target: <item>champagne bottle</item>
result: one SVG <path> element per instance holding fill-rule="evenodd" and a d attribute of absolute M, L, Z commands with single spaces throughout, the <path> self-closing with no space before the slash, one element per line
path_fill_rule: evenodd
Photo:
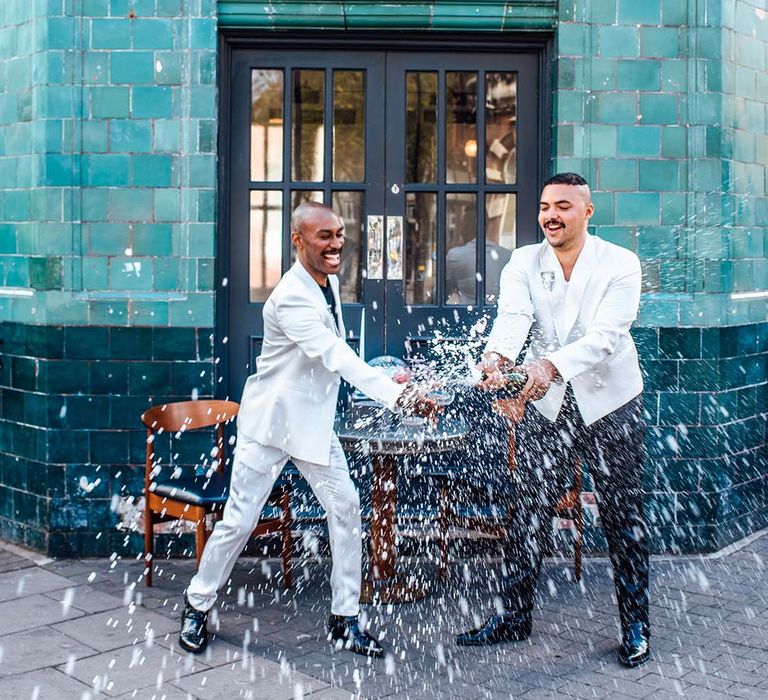
<path fill-rule="evenodd" d="M 518 367 L 508 366 L 500 371 L 505 381 L 504 386 L 497 390 L 505 393 L 513 397 L 519 393 L 528 381 L 528 376 L 525 371 Z M 482 377 L 484 381 L 488 375 L 484 372 Z"/>

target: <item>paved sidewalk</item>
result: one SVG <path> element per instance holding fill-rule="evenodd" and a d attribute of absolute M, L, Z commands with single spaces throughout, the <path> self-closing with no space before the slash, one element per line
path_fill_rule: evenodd
<path fill-rule="evenodd" d="M 329 599 L 327 562 L 299 565 L 296 592 L 285 594 L 272 583 L 276 563 L 241 558 L 212 627 L 220 632 L 205 655 L 196 658 L 179 651 L 176 643 L 181 593 L 193 570 L 193 561 L 166 561 L 151 590 L 139 582 L 141 562 L 121 560 L 35 561 L 16 548 L 0 546 L 0 648 L 0 698 L 17 700 L 119 697 L 157 700 L 245 698 L 330 700 L 336 698 L 555 698 L 719 698 L 768 696 L 768 579 L 765 568 L 768 555 L 768 535 L 763 534 L 734 552 L 713 558 L 683 558 L 653 561 L 653 660 L 638 670 L 622 669 L 615 660 L 617 622 L 607 561 L 588 559 L 582 585 L 572 582 L 568 562 L 550 562 L 543 573 L 533 636 L 525 642 L 480 649 L 461 649 L 453 645 L 451 636 L 490 610 L 485 597 L 498 569 L 480 559 L 452 565 L 452 581 L 418 604 L 367 608 L 374 630 L 381 632 L 392 654 L 385 660 L 371 661 L 329 649 L 323 634 Z"/>

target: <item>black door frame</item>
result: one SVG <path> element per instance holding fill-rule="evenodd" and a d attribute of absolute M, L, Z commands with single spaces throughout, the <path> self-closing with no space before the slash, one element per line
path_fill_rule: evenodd
<path fill-rule="evenodd" d="M 432 33 L 401 31 L 390 37 L 366 32 L 319 32 L 310 30 L 286 33 L 272 31 L 224 30 L 219 34 L 219 49 L 218 180 L 216 230 L 216 301 L 215 342 L 216 372 L 215 395 L 222 398 L 239 394 L 241 387 L 228 387 L 229 376 L 227 339 L 229 335 L 229 286 L 223 283 L 229 276 L 231 153 L 230 130 L 220 127 L 230 123 L 231 117 L 233 52 L 238 49 L 287 51 L 293 49 L 335 51 L 398 50 L 411 52 L 496 53 L 535 52 L 538 57 L 539 78 L 538 109 L 541 118 L 538 125 L 538 188 L 542 184 L 550 169 L 552 131 L 551 118 L 551 91 L 554 80 L 553 33 L 508 33 L 492 34 L 473 32 L 458 32 Z"/>

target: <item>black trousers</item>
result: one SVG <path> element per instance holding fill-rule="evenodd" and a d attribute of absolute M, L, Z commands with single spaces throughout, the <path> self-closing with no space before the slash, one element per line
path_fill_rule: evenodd
<path fill-rule="evenodd" d="M 551 538 L 551 522 L 556 504 L 568 485 L 574 459 L 578 455 L 585 457 L 595 487 L 599 511 L 608 545 L 622 626 L 635 622 L 649 623 L 648 600 L 649 563 L 647 545 L 647 532 L 643 514 L 642 471 L 643 467 L 645 426 L 642 415 L 642 402 L 639 396 L 591 425 L 586 427 L 579 413 L 569 384 L 563 408 L 554 424 L 543 416 L 529 403 L 516 432 L 516 466 L 513 476 L 515 504 L 505 556 L 506 575 L 503 579 L 502 591 L 506 609 L 511 612 L 527 612 L 531 610 L 543 555 Z"/>

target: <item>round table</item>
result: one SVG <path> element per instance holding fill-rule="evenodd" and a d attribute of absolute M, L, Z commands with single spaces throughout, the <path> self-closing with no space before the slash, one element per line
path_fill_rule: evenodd
<path fill-rule="evenodd" d="M 372 557 L 372 580 L 364 582 L 362 600 L 366 602 L 378 601 L 385 604 L 407 602 L 419 599 L 426 595 L 426 587 L 411 579 L 398 575 L 397 566 L 396 538 L 397 480 L 398 456 L 452 451 L 463 447 L 469 431 L 467 424 L 458 416 L 442 415 L 435 425 L 424 422 L 418 425 L 403 425 L 397 417 L 385 414 L 368 418 L 352 417 L 342 414 L 336 418 L 335 430 L 343 447 L 358 450 L 371 457 L 372 465 L 371 546 Z"/>

